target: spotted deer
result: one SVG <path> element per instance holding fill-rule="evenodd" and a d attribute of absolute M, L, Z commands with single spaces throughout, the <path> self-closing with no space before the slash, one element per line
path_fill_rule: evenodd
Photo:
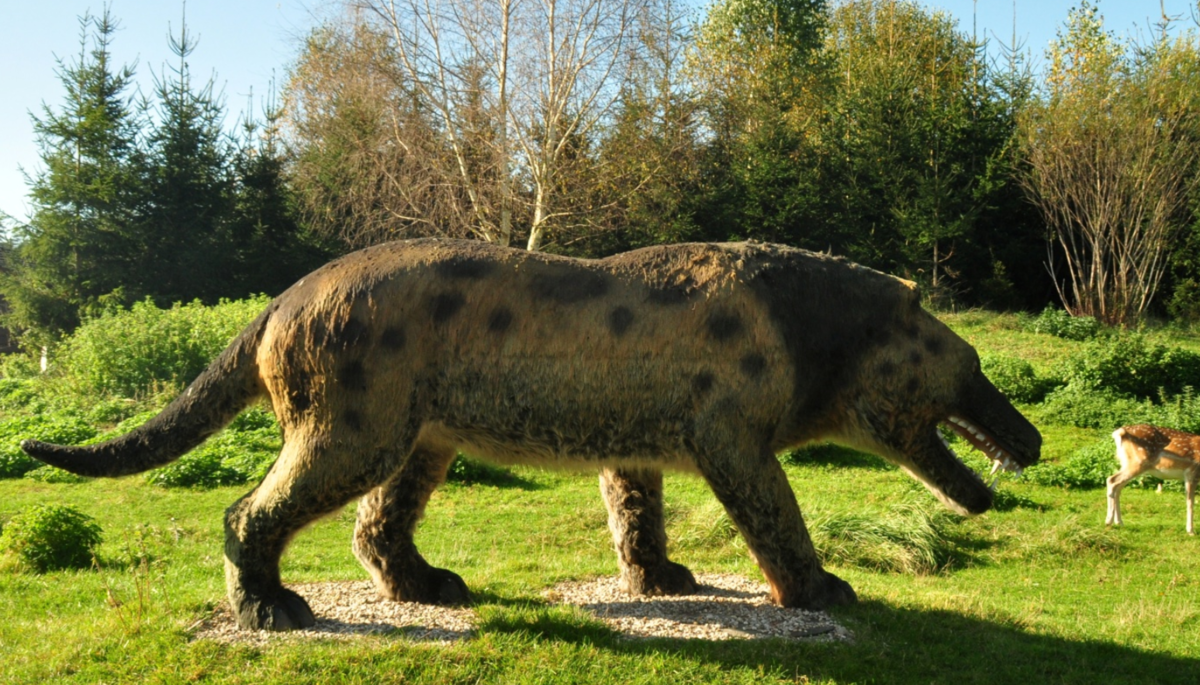
<path fill-rule="evenodd" d="M 1172 429 L 1145 424 L 1120 427 L 1112 434 L 1116 445 L 1116 454 L 1122 468 L 1107 480 L 1107 510 L 1106 525 L 1122 525 L 1119 503 L 1119 497 L 1122 488 L 1133 479 L 1146 474 L 1184 481 L 1187 500 L 1186 530 L 1188 534 L 1194 534 L 1193 516 L 1195 491 L 1200 472 L 1200 436 Z"/>

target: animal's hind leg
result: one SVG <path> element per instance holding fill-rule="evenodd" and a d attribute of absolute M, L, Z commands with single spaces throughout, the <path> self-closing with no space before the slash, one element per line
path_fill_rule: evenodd
<path fill-rule="evenodd" d="M 1107 479 L 1107 506 L 1106 525 L 1112 525 L 1121 526 L 1123 522 L 1121 516 L 1119 500 L 1122 489 L 1128 482 L 1141 475 L 1140 471 L 1123 469 Z"/>
<path fill-rule="evenodd" d="M 603 469 L 600 475 L 601 490 L 608 510 L 608 523 L 618 555 L 621 587 L 626 593 L 644 595 L 665 595 L 690 594 L 696 591 L 697 585 L 691 572 L 685 567 L 667 559 L 667 543 L 663 511 L 661 471 L 648 469 Z"/>
<path fill-rule="evenodd" d="M 850 585 L 822 568 L 783 469 L 773 454 L 766 450 L 745 453 L 741 447 L 697 454 L 697 465 L 746 541 L 756 561 L 768 581 L 773 599 L 782 606 L 810 609 L 823 609 L 830 606 L 855 603 L 857 597 Z"/>
<path fill-rule="evenodd" d="M 414 543 L 414 532 L 432 492 L 443 482 L 448 468 L 455 456 L 454 447 L 426 444 L 418 444 L 401 469 L 386 482 L 363 497 L 359 504 L 353 546 L 354 553 L 371 575 L 381 595 L 395 601 L 410 601 L 434 604 L 463 604 L 469 601 L 469 592 L 461 577 L 450 571 L 433 567 L 421 556 Z"/>
<path fill-rule="evenodd" d="M 364 453 L 345 444 L 304 436 L 286 443 L 276 463 L 260 485 L 227 509 L 225 521 L 226 580 L 229 599 L 240 626 L 246 629 L 287 630 L 312 626 L 315 619 L 307 603 L 297 594 L 283 587 L 280 578 L 279 561 L 286 546 L 294 534 L 307 524 L 336 510 L 382 481 L 399 466 L 401 452 Z"/>

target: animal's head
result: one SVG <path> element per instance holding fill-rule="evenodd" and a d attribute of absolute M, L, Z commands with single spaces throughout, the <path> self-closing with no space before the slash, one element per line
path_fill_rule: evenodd
<path fill-rule="evenodd" d="M 1042 439 L 1037 429 L 1014 408 L 981 371 L 979 357 L 973 347 L 919 306 L 919 295 L 910 283 L 900 293 L 900 305 L 891 310 L 892 329 L 885 339 L 865 353 L 853 399 L 858 435 L 851 438 L 857 445 L 889 459 L 924 484 L 949 507 L 962 514 L 978 514 L 990 508 L 994 494 L 977 473 L 962 462 L 945 441 L 939 428 L 954 431 L 990 458 L 997 468 L 1018 471 L 1037 462 Z"/>

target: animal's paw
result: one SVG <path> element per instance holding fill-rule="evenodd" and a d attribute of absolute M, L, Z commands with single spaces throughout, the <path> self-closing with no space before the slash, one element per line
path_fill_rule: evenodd
<path fill-rule="evenodd" d="M 265 630 L 282 631 L 306 628 L 315 625 L 316 620 L 307 602 L 298 594 L 285 588 L 281 588 L 268 595 L 253 595 L 248 593 L 242 596 L 235 606 L 238 624 L 241 628 L 249 630 Z"/>
<path fill-rule="evenodd" d="M 449 570 L 431 567 L 425 581 L 425 598 L 417 601 L 422 601 L 426 603 L 451 606 L 465 605 L 470 602 L 470 593 L 463 579 L 457 574 Z"/>
<path fill-rule="evenodd" d="M 820 584 L 810 596 L 811 598 L 804 608 L 820 610 L 835 606 L 849 605 L 857 602 L 857 595 L 849 583 L 831 573 L 822 571 L 824 577 Z"/>
<path fill-rule="evenodd" d="M 684 595 L 695 594 L 699 588 L 690 569 L 678 563 L 667 561 L 656 567 L 644 569 L 628 569 L 623 573 L 622 587 L 628 594 L 653 596 L 662 595 Z"/>

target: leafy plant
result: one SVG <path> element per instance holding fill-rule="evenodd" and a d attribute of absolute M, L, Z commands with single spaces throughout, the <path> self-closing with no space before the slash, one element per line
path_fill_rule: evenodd
<path fill-rule="evenodd" d="M 102 528 L 90 517 L 68 506 L 37 504 L 26 509 L 8 521 L 0 535 L 0 550 L 15 554 L 22 563 L 38 573 L 67 568 L 84 568 L 90 565 L 95 549 L 102 541 Z"/>
<path fill-rule="evenodd" d="M 19 446 L 21 440 L 29 438 L 60 444 L 70 445 L 83 443 L 96 435 L 95 429 L 77 417 L 65 415 L 39 415 L 21 417 L 0 422 L 0 478 L 16 478 L 39 467 L 41 463 L 25 455 Z"/>
<path fill-rule="evenodd" d="M 1187 386 L 1200 387 L 1200 354 L 1180 348 L 1148 343 L 1144 336 L 1137 334 L 1123 334 L 1086 344 L 1068 358 L 1058 371 L 1067 385 L 1148 399 L 1159 397 L 1161 391 L 1169 395 L 1179 394 Z"/>
<path fill-rule="evenodd" d="M 1077 450 L 1061 463 L 1043 463 L 1035 465 L 1026 470 L 1026 477 L 1033 482 L 1043 485 L 1085 489 L 1105 487 L 1107 478 L 1115 472 L 1119 465 L 1115 455 L 1115 443 L 1110 439 L 1105 439 L 1085 446 Z"/>
<path fill-rule="evenodd" d="M 170 309 L 160 309 L 148 300 L 134 304 L 129 310 L 117 310 L 86 321 L 60 347 L 57 364 L 62 370 L 61 382 L 77 394 L 100 396 L 142 397 L 162 386 L 180 387 L 192 381 L 270 301 L 266 296 L 236 301 L 224 301 L 208 308 L 197 301 L 185 305 L 177 304 Z"/>
<path fill-rule="evenodd" d="M 1092 316 L 1073 316 L 1064 310 L 1048 306 L 1038 316 L 1026 321 L 1025 328 L 1030 332 L 1046 334 L 1070 340 L 1080 341 L 1093 339 L 1103 331 L 1102 325 Z"/>
<path fill-rule="evenodd" d="M 1001 392 L 1011 401 L 1029 404 L 1041 402 L 1049 391 L 1062 383 L 1056 379 L 1039 377 L 1028 362 L 1020 358 L 998 354 L 986 354 L 981 356 L 981 367 L 984 373 Z"/>

